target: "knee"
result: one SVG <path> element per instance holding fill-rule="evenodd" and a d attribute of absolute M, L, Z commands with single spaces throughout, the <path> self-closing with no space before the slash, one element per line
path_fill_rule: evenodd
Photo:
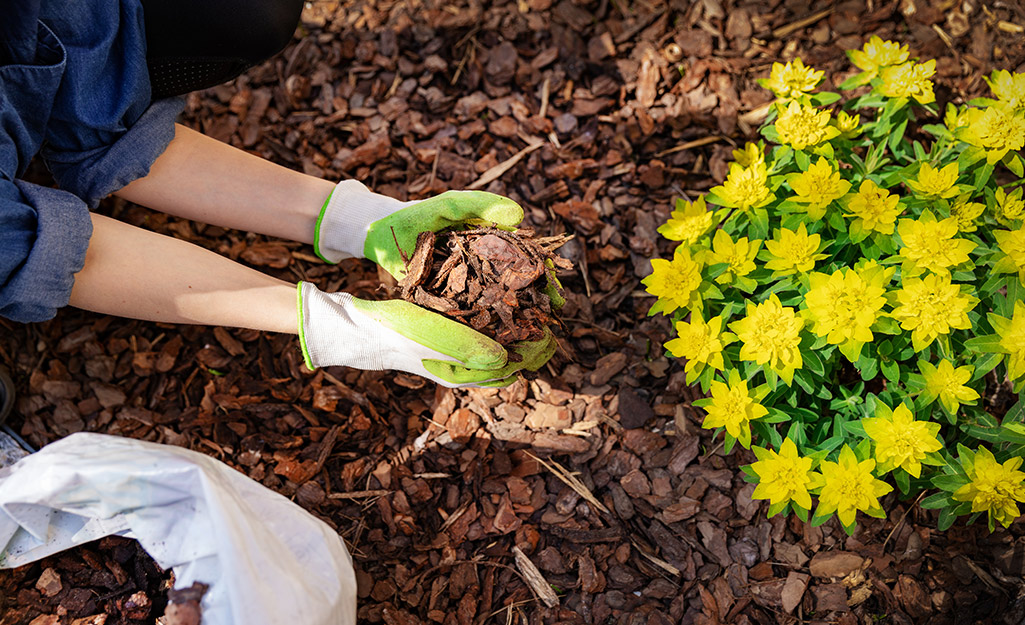
<path fill-rule="evenodd" d="M 252 65 L 260 63 L 280 52 L 291 40 L 299 21 L 300 16 L 305 0 L 263 0 L 259 2 L 248 3 L 238 24 L 241 39 L 239 49 L 240 55 Z"/>

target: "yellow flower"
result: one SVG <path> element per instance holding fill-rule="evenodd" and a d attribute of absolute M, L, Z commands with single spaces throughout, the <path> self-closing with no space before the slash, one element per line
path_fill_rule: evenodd
<path fill-rule="evenodd" d="M 921 474 L 921 462 L 928 454 L 941 450 L 944 444 L 938 439 L 940 424 L 923 421 L 916 421 L 913 414 L 903 402 L 894 411 L 884 404 L 878 402 L 875 417 L 861 419 L 866 434 L 875 442 L 875 458 L 879 465 L 879 471 L 884 473 L 896 468 L 900 468 L 917 479 Z"/>
<path fill-rule="evenodd" d="M 772 65 L 770 76 L 767 80 L 758 81 L 763 86 L 771 90 L 779 99 L 786 100 L 800 97 L 811 91 L 822 79 L 824 72 L 805 66 L 799 57 L 784 65 L 777 62 Z"/>
<path fill-rule="evenodd" d="M 781 110 L 775 124 L 779 142 L 790 146 L 795 150 L 803 150 L 808 147 L 813 147 L 838 136 L 840 132 L 836 127 L 830 125 L 830 114 L 828 110 L 821 111 L 811 106 L 804 106 L 795 101 L 791 101 L 786 108 Z"/>
<path fill-rule="evenodd" d="M 726 263 L 729 269 L 715 278 L 716 282 L 722 284 L 731 283 L 735 277 L 744 277 L 756 268 L 754 259 L 760 248 L 762 241 L 757 239 L 749 242 L 748 237 L 741 237 L 736 242 L 722 229 L 717 230 L 712 242 L 712 248 L 705 253 L 706 265 Z"/>
<path fill-rule="evenodd" d="M 806 172 L 792 174 L 786 179 L 796 195 L 794 201 L 799 203 L 806 204 L 809 217 L 815 220 L 821 219 L 825 214 L 826 207 L 832 202 L 842 197 L 849 191 L 851 186 L 850 182 L 842 179 L 825 158 L 820 157 L 817 163 L 811 164 Z"/>
<path fill-rule="evenodd" d="M 754 446 L 753 450 L 758 460 L 751 464 L 751 468 L 758 477 L 758 484 L 751 495 L 752 499 L 768 499 L 771 506 L 777 506 L 792 502 L 801 508 L 807 510 L 811 508 L 812 503 L 808 488 L 813 483 L 812 458 L 800 456 L 795 443 L 789 438 L 785 438 L 778 452 Z"/>
<path fill-rule="evenodd" d="M 764 162 L 763 146 L 759 143 L 747 142 L 743 149 L 733 150 L 732 155 L 737 164 L 746 168 L 757 162 Z"/>
<path fill-rule="evenodd" d="M 698 375 L 706 364 L 717 370 L 722 370 L 724 366 L 722 352 L 724 345 L 721 332 L 723 320 L 721 316 L 714 317 L 706 323 L 698 311 L 693 311 L 690 317 L 690 322 L 680 321 L 676 323 L 677 337 L 667 342 L 665 346 L 674 357 L 686 359 L 685 372 L 689 373 L 694 370 Z"/>
<path fill-rule="evenodd" d="M 956 161 L 938 170 L 928 163 L 923 163 L 916 179 L 907 180 L 906 184 L 918 195 L 928 198 L 938 198 L 945 199 L 955 196 L 959 190 L 955 186 L 959 173 L 958 163 Z"/>
<path fill-rule="evenodd" d="M 1000 339 L 1000 346 L 1004 353 L 1008 353 L 1008 377 L 1013 381 L 1025 374 L 1025 302 L 1016 301 L 1012 318 L 1008 319 L 995 314 L 987 315 Z"/>
<path fill-rule="evenodd" d="M 969 202 L 967 194 L 959 198 L 950 209 L 951 216 L 957 220 L 957 225 L 960 232 L 967 233 L 977 231 L 976 220 L 983 212 L 985 208 L 984 204 L 976 202 Z"/>
<path fill-rule="evenodd" d="M 938 397 L 941 404 L 950 414 L 955 414 L 962 403 L 972 402 L 980 397 L 979 393 L 973 389 L 964 385 L 971 379 L 974 368 L 970 366 L 963 366 L 955 369 L 952 363 L 944 359 L 936 366 L 926 361 L 919 361 L 919 369 L 925 381 L 926 386 L 924 394 L 930 404 Z"/>
<path fill-rule="evenodd" d="M 676 201 L 676 209 L 672 212 L 668 221 L 656 230 L 666 238 L 673 241 L 681 241 L 689 245 L 696 243 L 699 238 L 706 233 L 713 223 L 713 212 L 708 210 L 703 196 L 692 202 L 688 202 L 678 197 Z"/>
<path fill-rule="evenodd" d="M 836 127 L 840 133 L 840 136 L 846 139 L 852 139 L 861 133 L 860 125 L 860 115 L 857 114 L 853 116 L 844 111 L 840 111 L 837 115 L 835 122 Z"/>
<path fill-rule="evenodd" d="M 980 447 L 975 453 L 970 465 L 965 468 L 970 481 L 952 494 L 955 501 L 972 501 L 972 513 L 986 512 L 991 531 L 996 521 L 1007 528 L 1020 514 L 1016 502 L 1025 502 L 1025 473 L 1018 470 L 1024 460 L 1020 457 L 1010 458 L 1001 465 L 989 450 Z"/>
<path fill-rule="evenodd" d="M 1025 74 L 1017 73 L 1011 73 L 1006 70 L 999 70 L 992 73 L 990 77 L 985 78 L 995 96 L 1003 103 L 1013 109 L 1025 108 Z"/>
<path fill-rule="evenodd" d="M 1022 200 L 1023 191 L 1022 186 L 1007 194 L 1003 187 L 998 187 L 995 193 L 996 209 L 996 218 L 1001 223 L 1007 225 L 1022 219 L 1025 214 L 1025 201 Z"/>
<path fill-rule="evenodd" d="M 873 476 L 876 460 L 868 459 L 859 462 L 849 446 L 844 445 L 839 455 L 838 462 L 824 461 L 820 464 L 821 478 L 821 489 L 819 493 L 819 505 L 815 516 L 826 516 L 834 512 L 845 527 L 853 526 L 858 511 L 862 511 L 874 517 L 881 518 L 886 517 L 877 499 L 893 490 L 891 486 Z"/>
<path fill-rule="evenodd" d="M 789 385 L 792 383 L 794 371 L 802 367 L 803 362 L 799 347 L 804 319 L 796 315 L 793 308 L 782 306 L 776 295 L 772 294 L 766 302 L 756 305 L 749 301 L 746 308 L 746 317 L 731 324 L 730 327 L 742 343 L 740 354 L 741 360 L 752 361 L 759 365 L 766 365 Z"/>
<path fill-rule="evenodd" d="M 904 260 L 904 275 L 916 276 L 927 270 L 942 275 L 949 275 L 950 269 L 969 262 L 969 253 L 976 248 L 975 242 L 955 237 L 958 233 L 957 219 L 952 217 L 937 221 L 931 211 L 925 210 L 918 220 L 902 219 L 897 228 L 902 244 L 899 254 Z"/>
<path fill-rule="evenodd" d="M 883 40 L 877 36 L 873 36 L 864 45 L 862 49 L 850 51 L 848 55 L 855 66 L 873 76 L 882 68 L 903 63 L 908 60 L 909 54 L 907 45 L 902 45 L 897 42 Z"/>
<path fill-rule="evenodd" d="M 676 248 L 673 260 L 655 259 L 651 260 L 653 272 L 642 280 L 648 293 L 659 298 L 650 310 L 649 314 L 660 312 L 667 315 L 680 308 L 700 308 L 700 300 L 698 290 L 702 282 L 700 261 L 693 259 L 685 244 Z"/>
<path fill-rule="evenodd" d="M 1002 255 L 993 266 L 993 272 L 998 273 L 1018 273 L 1020 283 L 1025 285 L 1025 225 L 1015 230 L 995 230 L 994 235 L 998 244 L 998 248 Z"/>
<path fill-rule="evenodd" d="M 1004 105 L 994 105 L 984 109 L 970 108 L 965 112 L 965 125 L 955 131 L 955 135 L 961 140 L 985 150 L 988 164 L 993 164 L 999 161 L 1010 151 L 1021 150 L 1025 144 L 1025 110 L 1016 111 Z"/>
<path fill-rule="evenodd" d="M 949 275 L 928 274 L 922 278 L 907 278 L 903 280 L 903 287 L 896 294 L 898 304 L 890 314 L 898 321 L 903 329 L 912 332 L 912 344 L 915 351 L 919 352 L 932 343 L 938 336 L 948 334 L 953 329 L 968 329 L 972 326 L 967 314 L 978 302 L 977 298 L 962 294 L 958 284 L 952 284 Z"/>
<path fill-rule="evenodd" d="M 944 118 L 944 123 L 950 132 L 954 133 L 960 128 L 968 127 L 968 107 L 963 105 L 958 107 L 948 102 Z"/>
<path fill-rule="evenodd" d="M 729 175 L 723 185 L 714 187 L 710 191 L 721 199 L 723 206 L 746 210 L 763 206 L 773 199 L 773 195 L 767 184 L 767 169 L 763 159 L 745 168 L 736 163 L 731 163 Z"/>
<path fill-rule="evenodd" d="M 898 98 L 913 98 L 921 104 L 927 104 L 935 101 L 932 81 L 929 79 L 935 74 L 936 60 L 930 60 L 923 64 L 905 63 L 900 65 L 887 67 L 881 70 L 881 76 L 882 82 L 877 91 L 885 97 Z"/>
<path fill-rule="evenodd" d="M 848 197 L 845 216 L 856 218 L 852 224 L 852 230 L 872 231 L 892 235 L 897 216 L 903 211 L 903 207 L 899 202 L 900 198 L 895 194 L 891 194 L 885 189 L 879 187 L 875 182 L 866 179 L 861 184 L 857 193 Z"/>
<path fill-rule="evenodd" d="M 886 302 L 885 286 L 896 269 L 885 269 L 877 264 L 859 271 L 851 268 L 835 271 L 832 275 L 816 272 L 809 274 L 810 288 L 805 296 L 806 309 L 803 314 L 811 323 L 811 330 L 815 335 L 826 338 L 830 344 L 839 345 L 842 352 L 852 362 L 857 361 L 863 345 L 873 341 L 872 325 L 877 321 Z"/>
<path fill-rule="evenodd" d="M 714 379 L 711 384 L 711 401 L 705 408 L 706 416 L 701 427 L 709 429 L 722 427 L 744 447 L 749 449 L 751 440 L 750 422 L 768 414 L 767 409 L 760 404 L 756 391 L 748 389 L 747 382 L 741 379 L 737 369 L 730 369 L 727 384 Z"/>
<path fill-rule="evenodd" d="M 764 267 L 776 271 L 778 276 L 809 271 L 813 268 L 816 261 L 827 256 L 819 253 L 821 238 L 818 234 L 808 235 L 805 224 L 801 222 L 797 232 L 784 228 L 778 231 L 776 239 L 766 241 L 765 246 L 771 258 Z"/>

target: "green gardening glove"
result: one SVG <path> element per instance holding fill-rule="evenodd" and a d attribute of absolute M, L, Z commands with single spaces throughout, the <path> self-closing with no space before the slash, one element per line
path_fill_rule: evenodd
<path fill-rule="evenodd" d="M 558 343 L 548 330 L 542 340 L 518 344 L 512 348 L 517 357 L 511 357 L 500 344 L 461 323 L 402 300 L 372 301 L 360 300 L 347 293 L 324 293 L 310 283 L 300 282 L 298 286 L 299 335 L 306 364 L 311 369 L 322 366 L 343 365 L 365 370 L 399 370 L 420 375 L 448 387 L 486 386 L 500 387 L 512 384 L 520 370 L 536 371 L 553 356 Z"/>
<path fill-rule="evenodd" d="M 403 202 L 371 191 L 358 181 L 348 180 L 339 183 L 323 206 L 316 227 L 314 245 L 316 253 L 327 262 L 335 263 L 344 258 L 353 257 L 373 260 L 398 280 L 405 275 L 404 255 L 411 256 L 416 246 L 417 235 L 425 231 L 437 231 L 459 224 L 484 224 L 513 229 L 523 220 L 523 209 L 511 199 L 481 191 L 452 191 L 421 201 Z"/>

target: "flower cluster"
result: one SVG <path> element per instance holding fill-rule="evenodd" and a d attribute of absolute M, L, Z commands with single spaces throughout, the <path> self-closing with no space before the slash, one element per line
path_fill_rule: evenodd
<path fill-rule="evenodd" d="M 758 499 L 769 500 L 769 515 L 793 512 L 815 524 L 835 517 L 852 532 L 859 512 L 882 518 L 891 491 L 907 499 L 929 490 L 921 505 L 940 511 L 939 526 L 945 529 L 961 515 L 985 515 L 991 526 L 1013 522 L 1025 500 L 1025 473 L 1013 451 L 1025 448 L 1025 404 L 994 415 L 982 394 L 1008 379 L 1016 392 L 1025 386 L 1025 163 L 1025 75 L 996 70 L 986 80 L 994 96 L 937 111 L 933 81 L 937 62 L 911 58 L 907 46 L 873 37 L 848 55 L 859 71 L 839 88 L 868 87 L 844 103 L 840 94 L 816 91 L 825 74 L 799 60 L 775 64 L 760 83 L 777 97 L 762 130 L 763 140 L 737 149 L 724 181 L 693 201 L 679 200 L 659 232 L 676 246 L 671 260 L 656 259 L 643 283 L 656 299 L 650 313 L 671 316 L 675 335 L 664 344 L 669 355 L 683 360 L 687 383 L 697 383 L 709 396 L 694 403 L 705 410 L 704 427 L 723 433 L 727 453 L 738 442 L 758 458 L 744 469 Z M 997 167 L 1007 169 L 1018 182 L 998 185 Z M 944 118 L 942 124 L 918 123 L 921 111 Z M 932 134 L 931 144 L 905 137 Z"/>

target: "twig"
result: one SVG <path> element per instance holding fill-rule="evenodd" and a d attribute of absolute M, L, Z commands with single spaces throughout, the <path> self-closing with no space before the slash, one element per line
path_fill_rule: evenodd
<path fill-rule="evenodd" d="M 569 472 L 553 459 L 550 464 L 529 452 L 524 452 L 530 457 L 553 473 L 556 477 L 574 490 L 585 500 L 602 512 L 609 514 L 609 509 L 600 502 L 594 495 L 574 474 Z"/>
<path fill-rule="evenodd" d="M 833 12 L 834 8 L 829 8 L 787 25 L 778 28 L 772 31 L 772 36 L 777 39 L 783 38 L 828 16 Z"/>
<path fill-rule="evenodd" d="M 914 506 L 918 504 L 925 495 L 925 491 L 923 491 L 913 503 L 911 506 L 908 506 L 897 523 L 893 527 L 884 541 L 883 548 L 884 553 L 889 541 L 897 530 L 901 527 L 907 516 Z"/>
<path fill-rule="evenodd" d="M 549 102 L 550 92 L 550 77 L 547 74 L 542 85 L 541 98 L 541 103 L 538 116 L 542 118 L 546 117 Z"/>
<path fill-rule="evenodd" d="M 559 598 L 543 575 L 518 546 L 513 546 L 512 551 L 514 555 L 516 566 L 529 586 L 540 599 L 544 602 L 547 607 L 552 608 L 559 605 Z"/>
<path fill-rule="evenodd" d="M 632 27 L 624 31 L 613 40 L 617 44 L 622 44 L 634 37 L 638 33 L 647 27 L 656 20 L 666 13 L 664 9 L 651 14 L 641 19 Z"/>
<path fill-rule="evenodd" d="M 352 491 L 348 492 L 332 493 L 328 495 L 328 499 L 359 499 L 364 498 L 379 497 L 388 495 L 391 491 L 387 490 L 363 490 L 359 491 Z"/>
<path fill-rule="evenodd" d="M 496 180 L 515 165 L 527 155 L 542 146 L 544 142 L 536 139 L 534 142 L 527 146 L 505 161 L 488 169 L 481 176 L 478 180 L 468 186 L 467 189 L 472 190 L 479 189 Z"/>
<path fill-rule="evenodd" d="M 662 151 L 655 154 L 656 159 L 665 156 L 689 149 L 699 147 L 720 141 L 725 139 L 721 136 L 713 135 L 690 141 Z"/>

